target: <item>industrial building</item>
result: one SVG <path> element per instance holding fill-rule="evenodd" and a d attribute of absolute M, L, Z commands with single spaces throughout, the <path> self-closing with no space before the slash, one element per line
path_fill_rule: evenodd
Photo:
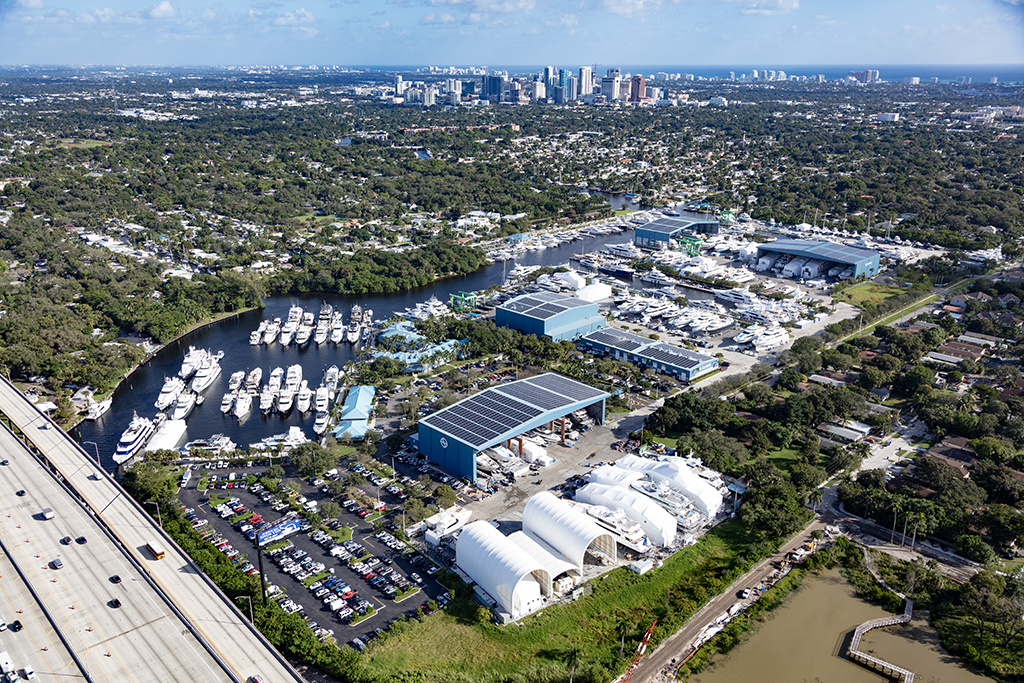
<path fill-rule="evenodd" d="M 545 374 L 488 388 L 420 420 L 416 437 L 417 448 L 429 461 L 456 475 L 475 481 L 477 477 L 477 454 L 496 445 L 510 445 L 513 439 L 532 429 L 546 425 L 558 427 L 556 422 L 573 411 L 584 410 L 598 424 L 603 424 L 607 393 L 572 379 L 553 373 Z M 565 423 L 562 419 L 560 431 L 564 434 Z"/>
<path fill-rule="evenodd" d="M 688 238 L 692 238 L 716 235 L 720 233 L 720 224 L 717 217 L 710 215 L 691 214 L 686 213 L 672 216 L 665 216 L 637 227 L 635 231 L 634 242 L 636 246 L 644 248 L 659 249 L 670 248 L 671 244 L 683 242 Z"/>
<path fill-rule="evenodd" d="M 591 331 L 603 328 L 606 324 L 606 318 L 600 313 L 598 303 L 551 292 L 539 292 L 516 297 L 497 307 L 495 314 L 495 323 L 499 326 L 512 328 L 524 333 L 549 338 L 554 341 L 574 340 Z"/>
<path fill-rule="evenodd" d="M 848 278 L 871 277 L 878 273 L 880 265 L 878 252 L 826 241 L 787 239 L 757 245 L 757 261 L 753 269 L 760 272 L 770 271 L 783 277 L 792 277 L 804 279 L 813 279 L 827 277 L 844 279 Z"/>
<path fill-rule="evenodd" d="M 602 355 L 636 364 L 664 374 L 669 374 L 689 383 L 719 368 L 719 360 L 715 357 L 689 350 L 681 347 L 647 338 L 616 328 L 611 327 L 586 334 L 576 343 L 580 349 L 591 354 Z"/>

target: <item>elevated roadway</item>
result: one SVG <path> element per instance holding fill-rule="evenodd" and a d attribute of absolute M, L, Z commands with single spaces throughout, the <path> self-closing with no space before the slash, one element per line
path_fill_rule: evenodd
<path fill-rule="evenodd" d="M 49 421 L 13 386 L 0 378 L 0 411 L 10 424 L 0 428 L 0 450 L 9 464 L 0 468 L 0 544 L 25 586 L 20 600 L 30 593 L 36 604 L 17 608 L 42 614 L 72 662 L 62 673 L 95 681 L 165 681 L 190 680 L 244 682 L 258 673 L 269 683 L 303 682 L 302 678 L 137 503 L 68 436 Z M 153 539 L 164 547 L 167 556 L 157 561 L 145 547 Z M 24 632 L 0 639 L 4 644 L 29 632 L 28 623 Z M 0 614 L 10 620 L 16 617 L 2 613 L 14 607 L 0 605 Z M 43 509 L 52 508 L 53 519 L 44 519 Z M 54 570 L 52 560 L 60 558 L 64 567 Z M 88 540 L 84 545 L 75 541 L 82 535 Z M 120 601 L 120 608 L 112 607 L 114 597 Z M 8 590 L 7 575 L 0 582 Z M 119 574 L 121 583 L 110 580 Z"/>

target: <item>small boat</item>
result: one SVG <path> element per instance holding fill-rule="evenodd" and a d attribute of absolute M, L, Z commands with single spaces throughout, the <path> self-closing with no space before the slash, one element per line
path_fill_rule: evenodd
<path fill-rule="evenodd" d="M 268 320 L 263 320 L 257 329 L 252 331 L 250 335 L 250 345 L 254 345 L 254 346 L 262 344 L 266 333 L 267 328 L 270 324 Z"/>
<path fill-rule="evenodd" d="M 116 464 L 120 464 L 126 461 L 139 452 L 153 433 L 155 427 L 153 421 L 147 418 L 141 417 L 134 413 L 133 418 L 128 427 L 122 434 L 118 443 L 113 459 Z"/>
<path fill-rule="evenodd" d="M 300 413 L 305 413 L 309 411 L 311 406 L 313 391 L 309 388 L 307 379 L 302 381 L 296 397 L 296 406 Z"/>
<path fill-rule="evenodd" d="M 159 410 L 165 410 L 174 404 L 180 394 L 186 387 L 185 381 L 179 377 L 171 377 L 166 379 L 159 395 L 154 405 Z"/>
<path fill-rule="evenodd" d="M 235 391 L 239 389 L 247 374 L 243 371 L 239 371 L 232 374 L 229 379 L 228 388 L 231 391 Z"/>
<path fill-rule="evenodd" d="M 207 357 L 208 353 L 206 350 L 198 349 L 191 345 L 183 360 L 179 375 L 182 379 L 187 379 L 193 375 L 197 371 L 200 364 Z"/>
<path fill-rule="evenodd" d="M 259 408 L 264 413 L 268 413 L 273 409 L 276 398 L 276 392 L 270 389 L 269 384 L 263 388 L 263 390 L 260 396 Z"/>
<path fill-rule="evenodd" d="M 248 374 L 246 385 L 246 391 L 250 394 L 255 394 L 259 392 L 263 373 L 262 368 L 257 367 Z"/>
<path fill-rule="evenodd" d="M 91 421 L 96 420 L 108 411 L 112 404 L 113 400 L 112 396 L 108 396 L 107 398 L 100 402 L 92 404 L 86 414 L 84 419 Z"/>
<path fill-rule="evenodd" d="M 171 420 L 184 420 L 193 410 L 197 403 L 197 394 L 190 391 L 181 394 L 177 400 L 171 416 Z"/>
<path fill-rule="evenodd" d="M 329 412 L 323 411 L 321 412 L 317 412 L 313 429 L 316 434 L 320 435 L 326 432 L 330 421 L 330 417 Z"/>
<path fill-rule="evenodd" d="M 231 391 L 224 394 L 221 405 L 221 412 L 225 414 L 231 412 L 237 395 L 237 391 Z"/>
<path fill-rule="evenodd" d="M 235 402 L 234 411 L 233 411 L 236 418 L 241 419 L 247 415 L 251 411 L 252 401 L 252 395 L 247 392 L 240 392 Z"/>

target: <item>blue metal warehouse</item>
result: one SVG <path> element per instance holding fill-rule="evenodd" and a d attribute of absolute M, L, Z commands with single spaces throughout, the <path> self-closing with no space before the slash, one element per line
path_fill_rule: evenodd
<path fill-rule="evenodd" d="M 595 354 L 600 354 L 654 369 L 659 372 L 673 375 L 687 382 L 692 382 L 696 379 L 719 368 L 719 362 L 717 358 L 685 349 L 674 345 L 653 340 L 616 328 L 608 328 L 593 332 L 581 338 L 578 343 L 582 350 Z"/>
<path fill-rule="evenodd" d="M 539 292 L 520 296 L 510 300 L 496 308 L 495 323 L 499 326 L 508 327 L 539 337 L 548 337 L 554 341 L 574 340 L 587 333 L 606 326 L 606 318 L 600 314 L 598 304 L 550 292 Z"/>
<path fill-rule="evenodd" d="M 636 246 L 657 249 L 663 248 L 672 240 L 676 240 L 687 237 L 719 234 L 720 228 L 719 220 L 715 216 L 694 214 L 681 214 L 679 215 L 662 217 L 636 228 L 634 240 Z"/>
<path fill-rule="evenodd" d="M 817 264 L 817 272 L 824 276 L 831 268 L 838 266 L 854 267 L 853 277 L 871 277 L 878 273 L 880 264 L 878 252 L 825 241 L 789 239 L 781 239 L 776 241 L 758 245 L 758 258 L 768 254 L 780 254 L 782 258 L 773 265 L 777 269 L 784 260 L 806 259 L 808 265 Z"/>
<path fill-rule="evenodd" d="M 507 441 L 577 410 L 584 409 L 599 425 L 604 422 L 605 400 L 610 394 L 553 372 L 541 375 L 486 389 L 420 420 L 418 427 L 418 449 L 429 461 L 458 476 L 476 480 L 476 457 L 478 452 Z"/>

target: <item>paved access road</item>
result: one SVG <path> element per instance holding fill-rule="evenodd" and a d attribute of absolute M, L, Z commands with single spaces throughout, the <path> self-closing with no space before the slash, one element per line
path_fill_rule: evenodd
<path fill-rule="evenodd" d="M 122 661 L 123 679 L 142 681 L 206 680 L 245 681 L 256 674 L 273 683 L 304 680 L 284 659 L 134 501 L 104 472 L 97 478 L 95 464 L 73 440 L 51 423 L 7 381 L 0 379 L 0 410 L 42 451 L 53 470 L 81 497 L 84 517 L 59 529 L 57 523 L 43 529 L 35 563 L 45 562 L 49 554 L 61 552 L 70 560 L 59 573 L 36 568 L 43 582 L 65 583 L 67 592 L 54 597 L 53 607 L 74 613 L 73 617 L 61 614 L 68 629 L 94 628 L 72 643 L 72 649 L 92 647 L 91 638 L 100 638 L 112 656 L 99 655 L 105 667 L 112 660 Z M 4 518 L 4 523 L 43 524 L 32 518 L 44 504 L 63 516 L 77 504 L 75 497 L 61 489 L 46 469 L 19 446 L 15 453 L 24 485 L 9 484 L 3 495 L 13 497 L 16 489 L 39 491 L 37 498 L 20 512 L 28 519 L 16 523 Z M 126 579 L 116 588 L 125 592 L 141 612 L 135 628 L 151 628 L 149 619 L 173 624 L 145 639 L 151 651 L 136 645 L 129 637 L 114 637 L 98 627 L 117 629 L 119 616 L 106 615 L 99 621 L 99 607 L 112 597 L 109 575 L 117 573 Z M 95 556 L 77 555 L 84 547 L 63 548 L 58 541 L 66 533 L 74 538 L 85 533 L 89 553 L 94 542 L 108 554 Z M 133 594 L 140 589 L 142 571 L 152 582 L 149 591 L 165 603 L 159 610 L 155 596 L 149 605 Z M 145 548 L 147 541 L 158 539 L 167 551 L 166 558 L 157 561 Z M 78 605 L 89 594 L 89 617 L 98 620 L 92 625 L 78 617 Z M 168 672 L 157 675 L 151 667 L 165 657 L 178 664 L 168 664 Z M 99 527 L 107 529 L 106 541 Z M 177 614 L 173 621 L 167 612 Z M 69 576 L 80 572 L 80 579 Z"/>

